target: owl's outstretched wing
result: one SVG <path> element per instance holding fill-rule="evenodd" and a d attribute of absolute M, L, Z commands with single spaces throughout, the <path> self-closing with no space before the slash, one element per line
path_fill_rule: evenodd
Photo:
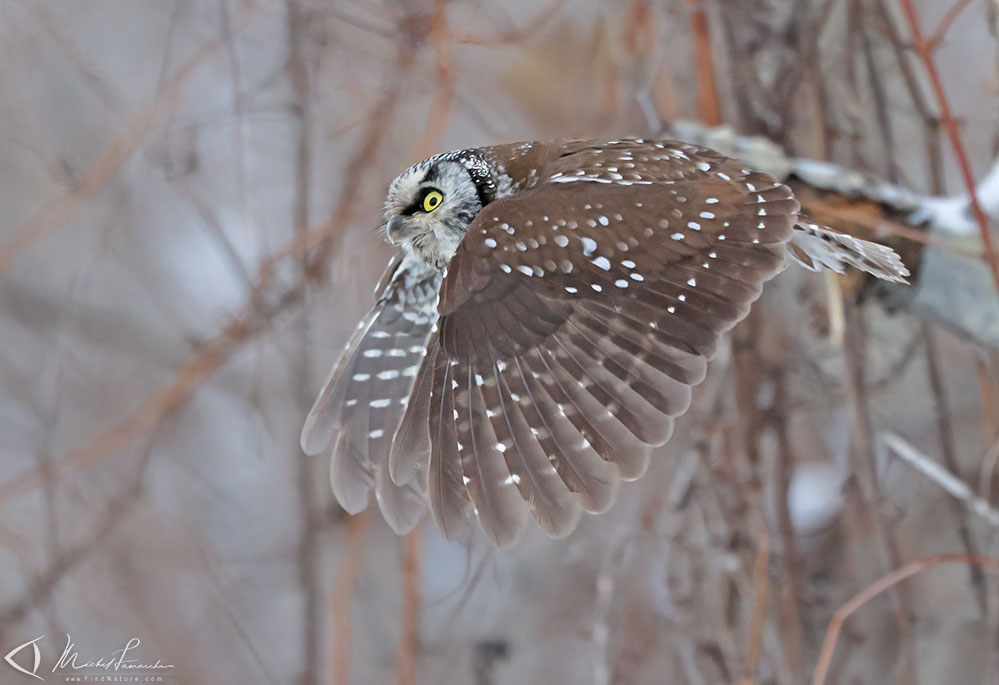
<path fill-rule="evenodd" d="M 788 188 L 717 153 L 680 143 L 625 142 L 575 148 L 543 170 L 534 186 L 483 208 L 450 263 L 440 290 L 439 319 L 417 377 L 414 393 L 391 449 L 390 474 L 400 484 L 426 477 L 433 514 L 446 537 L 460 535 L 474 510 L 488 538 L 501 547 L 515 543 L 525 527 L 528 511 L 551 536 L 567 535 L 577 524 L 581 511 L 600 512 L 611 506 L 621 479 L 636 479 L 646 470 L 652 449 L 670 438 L 674 418 L 688 409 L 692 386 L 702 381 L 721 334 L 743 318 L 764 284 L 782 268 L 799 207 Z"/>
<path fill-rule="evenodd" d="M 331 456 L 331 481 L 336 499 L 347 512 L 356 513 L 366 508 L 372 486 L 387 521 L 396 532 L 407 532 L 417 523 L 426 506 L 421 483 L 408 481 L 395 484 L 388 475 L 388 453 L 393 435 L 406 407 L 431 326 L 438 316 L 434 308 L 441 275 L 417 260 L 399 255 L 390 264 L 380 282 L 378 302 L 361 321 L 331 373 L 307 418 L 301 436 L 302 449 L 310 455 L 327 450 Z"/>

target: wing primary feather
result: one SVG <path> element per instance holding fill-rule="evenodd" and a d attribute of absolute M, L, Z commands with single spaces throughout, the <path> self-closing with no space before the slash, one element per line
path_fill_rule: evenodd
<path fill-rule="evenodd" d="M 388 460 L 384 459 L 376 466 L 375 475 L 375 492 L 379 507 L 387 523 L 394 532 L 401 535 L 409 532 L 418 524 L 426 509 L 426 501 L 422 491 L 413 480 L 401 486 L 395 484 L 390 477 Z"/>
<path fill-rule="evenodd" d="M 468 514 L 472 504 L 463 481 L 462 467 L 457 447 L 457 438 L 455 428 L 453 395 L 451 387 L 450 362 L 444 360 L 435 363 L 434 382 L 434 392 L 431 403 L 430 430 L 433 437 L 431 450 L 428 487 L 432 512 L 443 535 L 453 541 L 467 532 Z"/>
<path fill-rule="evenodd" d="M 334 365 L 304 423 L 300 438 L 301 447 L 306 454 L 313 455 L 320 453 L 332 442 L 333 436 L 341 425 L 342 416 L 345 406 L 344 401 L 350 384 L 347 375 L 352 374 L 357 362 L 360 345 L 377 316 L 378 310 L 374 309 L 367 314 L 353 334 L 345 347 L 345 351 L 338 362 Z"/>
<path fill-rule="evenodd" d="M 468 365 L 465 376 L 466 405 L 458 410 L 458 421 L 469 421 L 468 432 L 471 444 L 461 451 L 461 467 L 467 490 L 476 508 L 476 513 L 484 531 L 493 543 L 500 547 L 508 547 L 518 539 L 526 523 L 526 505 L 516 486 L 514 472 L 509 467 L 504 453 L 511 447 L 499 441 L 487 412 L 487 406 L 480 387 L 474 383 L 474 371 Z"/>
<path fill-rule="evenodd" d="M 357 397 L 359 410 L 355 413 L 349 425 L 341 429 L 333 446 L 330 463 L 330 477 L 334 495 L 343 509 L 351 514 L 355 514 L 367 507 L 369 500 L 369 491 L 374 483 L 374 466 L 369 458 L 368 445 L 368 410 L 370 395 L 370 386 L 366 384 L 359 384 Z"/>
<path fill-rule="evenodd" d="M 612 370 L 607 366 L 616 367 L 615 363 L 604 356 L 598 346 L 587 340 L 584 347 L 573 340 L 568 332 L 558 336 L 558 340 L 576 366 L 576 374 L 580 383 L 585 383 L 584 379 L 589 379 L 590 383 L 586 388 L 597 403 L 604 408 L 609 423 L 610 415 L 636 440 L 647 445 L 663 445 L 669 437 L 668 415 L 654 405 L 628 382 L 629 374 L 619 367 Z"/>
<path fill-rule="evenodd" d="M 614 501 L 619 485 L 616 465 L 602 459 L 592 446 L 584 442 L 583 436 L 543 385 L 534 378 L 534 372 L 525 373 L 524 366 L 519 358 L 513 358 L 513 362 L 517 369 L 525 392 L 530 399 L 526 409 L 531 412 L 530 420 L 534 425 L 541 426 L 547 431 L 550 441 L 547 456 L 568 488 L 581 495 L 581 506 L 588 512 L 599 513 L 607 510 Z M 539 355 L 535 349 L 530 355 Z"/>
<path fill-rule="evenodd" d="M 613 336 L 612 341 L 625 354 L 633 357 L 641 355 L 647 366 L 687 386 L 694 386 L 702 381 L 706 372 L 706 365 L 704 357 L 693 353 L 685 343 L 665 335 L 660 327 L 652 328 L 647 324 L 642 324 L 629 322 L 629 330 Z M 591 310 L 579 316 L 577 324 L 585 329 L 586 334 L 594 337 L 602 335 L 608 328 L 602 317 L 612 316 L 618 313 L 613 310 L 603 310 L 595 307 Z"/>
<path fill-rule="evenodd" d="M 427 353 L 422 362 L 413 385 L 404 415 L 392 439 L 388 460 L 391 479 L 398 485 L 403 485 L 418 477 L 424 482 L 427 475 L 431 452 L 430 415 L 433 376 L 439 348 L 438 342 L 435 338 L 428 344 Z"/>
<path fill-rule="evenodd" d="M 661 421 L 663 415 L 676 416 L 686 411 L 689 406 L 691 397 L 690 386 L 649 365 L 644 351 L 628 352 L 620 348 L 617 335 L 594 335 L 579 328 L 571 319 L 569 323 L 576 334 L 569 333 L 569 339 L 577 348 L 586 342 L 596 346 L 605 360 L 603 364 L 606 371 L 621 382 L 626 384 L 656 412 L 653 422 Z M 650 436 L 642 440 L 654 444 L 663 444 L 669 436 Z"/>
<path fill-rule="evenodd" d="M 580 514 L 578 496 L 572 493 L 560 477 L 539 442 L 541 430 L 528 424 L 521 411 L 521 403 L 528 397 L 511 392 L 505 378 L 515 368 L 508 363 L 502 372 L 494 362 L 492 369 L 494 386 L 484 385 L 483 396 L 494 388 L 501 410 L 493 419 L 495 428 L 499 423 L 498 436 L 502 430 L 511 442 L 511 448 L 504 453 L 511 473 L 517 476 L 516 483 L 534 518 L 545 531 L 556 537 L 561 537 L 569 533 L 575 526 Z"/>
<path fill-rule="evenodd" d="M 349 514 L 354 515 L 364 510 L 369 505 L 369 490 L 374 482 L 373 472 L 350 454 L 350 447 L 351 441 L 350 428 L 339 433 L 332 449 L 343 457 L 331 459 L 330 468 L 330 480 L 334 496 L 341 507 Z"/>
<path fill-rule="evenodd" d="M 618 465 L 620 477 L 627 479 L 634 478 L 633 474 L 638 473 L 647 462 L 649 451 L 648 447 L 636 439 L 620 422 L 614 414 L 593 397 L 583 385 L 577 366 L 570 358 L 569 365 L 578 371 L 575 375 L 558 360 L 552 350 L 546 349 L 538 356 L 560 392 L 575 410 L 569 417 L 583 437 L 585 443 L 592 444 L 600 457 Z"/>

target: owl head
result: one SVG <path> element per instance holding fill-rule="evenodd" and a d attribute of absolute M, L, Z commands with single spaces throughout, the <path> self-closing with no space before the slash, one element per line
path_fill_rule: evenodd
<path fill-rule="evenodd" d="M 476 215 L 495 195 L 495 184 L 485 161 L 468 151 L 460 151 L 432 157 L 414 165 L 398 176 L 390 185 L 385 205 L 385 230 L 388 241 L 413 254 L 432 266 L 441 269 L 448 263 Z"/>

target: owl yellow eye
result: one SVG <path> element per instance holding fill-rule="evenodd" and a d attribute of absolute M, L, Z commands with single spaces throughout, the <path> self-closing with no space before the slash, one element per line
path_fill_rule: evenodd
<path fill-rule="evenodd" d="M 443 196 L 440 192 L 433 190 L 426 195 L 423 201 L 423 208 L 425 212 L 431 212 L 439 206 L 443 200 Z"/>

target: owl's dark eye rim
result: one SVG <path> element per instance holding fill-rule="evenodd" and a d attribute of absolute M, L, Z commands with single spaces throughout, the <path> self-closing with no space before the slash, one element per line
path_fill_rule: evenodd
<path fill-rule="evenodd" d="M 401 212 L 402 215 L 412 215 L 418 212 L 423 213 L 429 213 L 426 209 L 424 203 L 428 196 L 433 193 L 440 195 L 440 200 L 432 207 L 430 211 L 438 208 L 443 201 L 444 193 L 440 190 L 432 186 L 428 186 L 421 189 L 417 198 L 414 202 Z"/>

